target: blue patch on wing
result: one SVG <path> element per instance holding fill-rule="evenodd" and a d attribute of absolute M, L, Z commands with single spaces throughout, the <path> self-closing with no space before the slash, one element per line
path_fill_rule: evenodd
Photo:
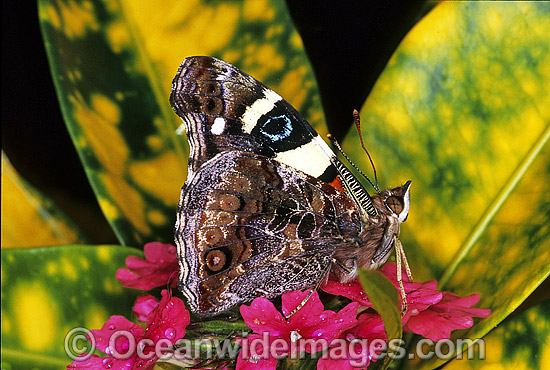
<path fill-rule="evenodd" d="M 275 142 L 283 140 L 287 138 L 291 135 L 293 129 L 292 124 L 290 118 L 285 115 L 280 115 L 278 116 L 268 117 L 265 122 L 260 128 L 260 133 L 268 138 L 272 141 Z"/>

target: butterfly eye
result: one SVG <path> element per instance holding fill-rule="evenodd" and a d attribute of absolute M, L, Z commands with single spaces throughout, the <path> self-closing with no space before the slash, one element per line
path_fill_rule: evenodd
<path fill-rule="evenodd" d="M 387 208 L 391 211 L 397 215 L 398 215 L 402 212 L 404 208 L 404 204 L 402 198 L 395 196 L 391 196 L 386 199 L 385 203 Z"/>

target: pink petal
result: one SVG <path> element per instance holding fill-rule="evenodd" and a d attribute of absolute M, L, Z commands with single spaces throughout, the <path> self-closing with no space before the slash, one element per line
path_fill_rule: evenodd
<path fill-rule="evenodd" d="M 181 299 L 171 296 L 170 291 L 164 290 L 161 292 L 162 298 L 156 310 L 150 313 L 147 318 L 147 327 L 144 336 L 156 342 L 161 339 L 168 339 L 174 343 L 185 336 L 185 330 L 190 322 L 190 315 Z"/>
<path fill-rule="evenodd" d="M 329 356 L 326 356 L 326 358 L 320 358 L 317 363 L 317 370 L 354 370 L 363 369 L 366 367 L 355 367 L 351 365 L 348 359 L 334 359 L 330 354 L 331 349 L 329 349 Z"/>
<path fill-rule="evenodd" d="M 155 261 L 148 261 L 132 255 L 133 256 L 128 256 L 125 261 L 127 267 L 133 271 L 140 272 L 140 273 L 145 272 L 150 268 L 150 264 Z"/>
<path fill-rule="evenodd" d="M 449 338 L 452 330 L 470 328 L 473 324 L 473 317 L 485 317 L 489 315 L 491 311 L 490 309 L 468 308 L 479 300 L 479 295 L 475 294 L 465 297 L 460 297 L 448 292 L 443 292 L 443 299 L 428 309 L 415 316 L 411 316 L 407 322 L 406 329 L 431 340 L 436 341 Z"/>
<path fill-rule="evenodd" d="M 288 315 L 289 313 L 293 311 L 300 305 L 310 292 L 310 289 L 305 291 L 295 291 L 286 293 L 282 295 L 282 311 L 284 315 Z M 309 298 L 303 307 L 294 314 L 291 319 L 297 315 L 301 319 L 304 315 L 306 316 L 319 314 L 324 311 L 324 307 L 320 300 L 317 292 L 315 291 Z M 307 312 L 307 315 L 304 314 Z"/>
<path fill-rule="evenodd" d="M 318 339 L 323 339 L 329 342 L 333 339 L 339 337 L 343 332 L 356 326 L 358 321 L 356 317 L 359 304 L 354 301 L 343 308 L 338 313 L 328 310 L 315 315 L 312 314 L 308 326 L 302 325 L 304 323 L 298 322 L 291 326 L 300 332 L 301 335 L 306 338 Z M 308 352 L 310 352 L 310 348 L 308 346 Z"/>
<path fill-rule="evenodd" d="M 289 331 L 288 324 L 280 312 L 276 310 L 272 302 L 265 298 L 260 297 L 253 300 L 250 306 L 241 305 L 240 310 L 242 316 L 245 322 L 254 332 L 258 333 L 269 332 L 271 336 L 276 337 L 283 335 L 288 335 Z"/>
<path fill-rule="evenodd" d="M 97 349 L 105 353 L 108 353 L 109 342 L 113 334 L 118 331 L 126 331 L 133 335 L 137 343 L 143 336 L 143 328 L 139 325 L 131 322 L 122 316 L 111 316 L 109 320 L 102 326 L 102 329 L 91 330 L 91 333 L 94 337 Z M 120 353 L 125 353 L 128 348 L 128 340 L 123 336 L 119 336 L 116 341 L 116 350 Z"/>
<path fill-rule="evenodd" d="M 359 316 L 357 325 L 351 332 L 357 338 L 373 340 L 374 339 L 381 339 L 386 340 L 386 335 L 383 322 L 381 318 L 378 314 L 370 314 L 366 313 Z"/>
<path fill-rule="evenodd" d="M 417 315 L 421 312 L 427 309 L 441 300 L 443 296 L 443 293 L 438 291 L 425 289 L 420 289 L 406 294 L 407 307 L 407 311 L 402 319 L 403 325 L 407 322 L 411 316 Z"/>
<path fill-rule="evenodd" d="M 261 340 L 262 336 L 258 334 L 252 334 L 245 338 L 237 338 L 237 340 L 241 345 L 241 351 L 238 355 L 236 369 L 239 370 L 275 370 L 277 363 L 277 359 L 271 356 L 270 349 L 269 347 L 266 348 Z M 258 343 L 255 346 L 254 343 Z M 265 344 L 268 346 L 271 344 Z"/>
<path fill-rule="evenodd" d="M 239 355 L 237 359 L 236 370 L 275 370 L 277 363 L 277 359 L 271 357 L 267 360 L 256 360 L 244 359 Z"/>
<path fill-rule="evenodd" d="M 117 271 L 116 278 L 121 282 L 124 287 L 147 290 L 160 286 L 164 286 L 169 284 L 174 288 L 177 283 L 177 276 L 179 269 L 176 250 L 173 245 L 154 242 L 145 245 L 144 250 L 146 259 L 144 260 L 136 256 L 127 256 L 126 263 L 127 268 L 122 268 Z"/>
<path fill-rule="evenodd" d="M 372 307 L 372 306 L 360 283 L 358 279 L 347 283 L 342 283 L 329 277 L 327 283 L 322 286 L 321 285 L 321 289 L 326 292 L 334 295 L 338 295 L 346 297 L 364 306 L 368 307 Z"/>
<path fill-rule="evenodd" d="M 177 250 L 173 245 L 169 244 L 165 244 L 158 242 L 151 242 L 144 245 L 144 253 L 147 261 L 164 263 L 167 262 L 177 262 Z"/>
<path fill-rule="evenodd" d="M 137 317 L 140 322 L 146 322 L 149 314 L 157 308 L 160 302 L 154 297 L 150 295 L 141 295 L 137 297 L 137 298 L 133 308 L 134 315 Z"/>
<path fill-rule="evenodd" d="M 107 357 L 101 357 L 94 355 L 84 361 L 79 361 L 78 357 L 69 365 L 67 367 L 68 370 L 107 370 L 105 369 L 114 370 L 128 370 L 132 369 L 134 361 L 133 357 L 127 360 L 118 360 L 113 358 Z"/>

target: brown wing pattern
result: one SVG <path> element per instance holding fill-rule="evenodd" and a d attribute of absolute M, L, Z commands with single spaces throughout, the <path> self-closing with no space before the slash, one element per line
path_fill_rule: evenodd
<path fill-rule="evenodd" d="M 176 235 L 178 241 L 181 267 L 180 288 L 187 297 L 193 311 L 203 315 L 216 314 L 238 303 L 259 296 L 273 297 L 289 291 L 313 286 L 328 269 L 336 248 L 344 244 L 354 243 L 353 236 L 359 233 L 360 225 L 353 202 L 341 192 L 326 183 L 270 158 L 251 153 L 233 151 L 219 154 L 202 166 L 185 186 L 179 207 Z"/>

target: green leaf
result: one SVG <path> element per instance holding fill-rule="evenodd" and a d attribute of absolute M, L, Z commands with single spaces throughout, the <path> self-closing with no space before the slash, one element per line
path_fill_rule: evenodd
<path fill-rule="evenodd" d="M 440 287 L 460 295 L 480 293 L 481 299 L 477 307 L 491 308 L 494 312 L 469 330 L 455 333 L 452 338 L 475 338 L 483 336 L 515 309 L 550 273 L 550 196 L 547 185 L 550 180 L 550 44 L 547 36 L 550 32 L 550 3 L 532 3 L 445 2 L 440 4 L 412 29 L 394 54 L 363 107 L 362 114 L 369 150 L 379 165 L 378 172 L 384 185 L 394 186 L 412 179 L 411 208 L 407 222 L 401 226 L 401 235 L 415 278 L 421 280 L 442 276 Z M 356 133 L 351 133 L 344 146 L 365 169 L 370 165 L 361 151 Z M 420 368 L 432 368 L 445 362 L 433 360 L 421 364 Z"/>
<path fill-rule="evenodd" d="M 137 295 L 138 291 L 123 288 L 115 278 L 115 271 L 124 265 L 125 257 L 135 253 L 134 249 L 117 246 L 95 246 L 72 245 L 45 248 L 7 249 L 2 251 L 1 267 L 2 273 L 2 316 L 1 320 L 2 340 L 2 368 L 20 368 L 63 369 L 72 362 L 64 350 L 65 335 L 73 328 L 82 327 L 90 329 L 99 329 L 111 315 L 119 314 L 130 318 L 132 306 Z M 84 346 L 84 342 L 79 342 L 78 346 Z"/>
<path fill-rule="evenodd" d="M 361 284 L 373 307 L 381 317 L 384 323 L 384 329 L 386 333 L 388 344 L 393 340 L 401 340 L 402 334 L 402 329 L 401 316 L 399 308 L 399 295 L 398 291 L 389 279 L 386 278 L 380 271 L 360 269 L 358 274 Z M 384 369 L 389 365 L 388 359 L 391 361 L 391 353 L 388 349 L 388 354 L 384 362 Z"/>
<path fill-rule="evenodd" d="M 102 209 L 122 244 L 139 245 L 153 240 L 171 243 L 180 189 L 185 180 L 187 160 L 187 144 L 185 138 L 175 133 L 181 121 L 171 110 L 168 100 L 173 77 L 185 57 L 198 54 L 217 56 L 236 65 L 277 90 L 317 126 L 323 121 L 316 85 L 299 37 L 282 2 L 278 1 L 175 1 L 167 2 L 131 1 L 110 2 L 92 1 L 83 2 L 39 0 L 39 12 L 45 45 L 64 118 Z"/>
<path fill-rule="evenodd" d="M 1 241 L 2 248 L 18 247 L 19 248 L 87 242 L 86 238 L 63 212 L 48 198 L 35 189 L 23 179 L 19 175 L 12 166 L 6 155 L 2 152 L 2 202 Z"/>
<path fill-rule="evenodd" d="M 475 347 L 476 351 L 471 352 L 471 359 L 467 358 L 468 353 L 464 351 L 462 360 L 454 359 L 444 366 L 445 370 L 461 369 L 470 370 L 493 368 L 536 370 L 545 368 L 550 362 L 550 320 L 550 301 L 547 300 L 513 317 L 500 325 L 483 338 L 485 359 L 481 358 L 482 352 L 479 347 Z"/>

